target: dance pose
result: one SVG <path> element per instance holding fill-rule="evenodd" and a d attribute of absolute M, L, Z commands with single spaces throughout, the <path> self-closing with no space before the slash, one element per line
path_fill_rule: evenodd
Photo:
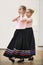
<path fill-rule="evenodd" d="M 28 61 L 29 60 L 33 60 L 34 58 L 33 57 L 35 54 L 35 40 L 33 31 L 32 24 L 33 23 L 32 16 L 34 12 L 35 11 L 31 9 L 27 9 L 26 14 L 27 17 L 26 22 L 27 23 L 26 26 L 26 48 L 29 52 L 28 51 L 29 57 Z"/>
<path fill-rule="evenodd" d="M 31 17 L 34 11 L 31 9 L 27 9 L 27 10 L 26 12 L 26 7 L 24 6 L 20 6 L 19 11 L 18 9 L 19 15 L 17 18 L 13 19 L 13 23 L 14 22 L 16 21 L 17 23 L 16 28 L 16 32 L 15 30 L 14 35 L 7 48 L 4 54 L 4 56 L 8 57 L 10 61 L 11 60 L 14 64 L 14 61 L 16 60 L 12 59 L 13 57 L 21 59 L 17 62 L 23 62 L 24 60 L 24 58 L 28 58 L 28 60 L 33 60 L 33 55 L 35 55 L 35 41 L 32 27 L 32 18 Z"/>
<path fill-rule="evenodd" d="M 11 59 L 14 58 L 12 57 L 19 58 L 21 59 L 17 62 L 21 62 L 25 59 L 23 59 L 24 56 L 23 55 L 25 47 L 24 48 L 25 42 L 25 29 L 26 25 L 25 22 L 22 22 L 22 19 L 24 19 L 26 11 L 26 7 L 24 6 L 20 6 L 19 11 L 18 9 L 19 16 L 11 21 L 15 22 L 16 20 L 17 23 L 16 28 L 16 32 L 15 30 L 14 35 L 9 44 L 4 54 L 4 56 L 8 57 L 9 59 L 10 60 L 14 63 L 15 60 Z"/>

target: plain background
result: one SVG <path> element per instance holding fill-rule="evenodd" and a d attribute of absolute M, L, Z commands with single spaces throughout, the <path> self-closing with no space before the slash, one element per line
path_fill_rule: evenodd
<path fill-rule="evenodd" d="M 43 21 L 42 23 L 43 18 L 39 15 L 42 15 L 41 11 L 42 12 L 43 11 L 42 8 L 39 7 L 42 7 L 42 2 L 40 4 L 40 1 L 42 1 L 43 1 L 43 0 L 5 0 L 0 0 L 0 48 L 6 48 L 8 45 L 13 36 L 15 29 L 16 23 L 12 22 L 12 19 L 16 17 L 17 15 L 18 17 L 18 9 L 20 5 L 24 5 L 28 8 L 30 8 L 34 9 L 35 13 L 34 11 L 33 18 L 33 28 L 35 37 L 36 47 L 36 49 L 39 45 L 42 46 L 43 45 L 42 41 L 43 43 L 43 39 L 42 32 L 43 34 L 42 28 L 43 30 L 43 23 L 42 25 Z"/>

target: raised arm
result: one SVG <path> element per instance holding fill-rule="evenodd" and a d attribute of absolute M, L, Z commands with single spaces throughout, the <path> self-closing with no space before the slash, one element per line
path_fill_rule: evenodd
<path fill-rule="evenodd" d="M 32 20 L 28 20 L 30 21 L 27 21 L 27 24 L 32 23 Z"/>
<path fill-rule="evenodd" d="M 12 20 L 12 22 L 13 22 L 17 21 L 20 16 L 17 17 Z"/>
<path fill-rule="evenodd" d="M 23 19 L 23 20 L 20 21 L 22 22 L 26 22 L 27 24 L 32 23 L 32 19 L 28 20 L 27 19 Z"/>
<path fill-rule="evenodd" d="M 28 22 L 26 21 L 28 20 L 25 19 L 21 20 L 21 22 Z"/>

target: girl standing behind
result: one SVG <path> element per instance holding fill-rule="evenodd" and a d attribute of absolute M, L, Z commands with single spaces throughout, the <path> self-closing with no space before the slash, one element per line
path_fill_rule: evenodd
<path fill-rule="evenodd" d="M 27 9 L 26 14 L 27 18 L 26 23 L 27 21 L 26 28 L 26 40 L 27 46 L 26 46 L 28 51 L 29 57 L 28 61 L 29 60 L 33 60 L 33 55 L 35 55 L 35 42 L 33 30 L 32 25 L 33 20 L 32 22 L 32 16 L 34 12 L 35 11 L 31 9 Z"/>
<path fill-rule="evenodd" d="M 26 14 L 26 18 L 25 16 L 23 20 L 22 21 L 22 22 L 26 22 L 25 35 L 25 39 L 24 50 L 24 54 L 23 52 L 24 58 L 28 58 L 28 60 L 33 60 L 34 58 L 33 57 L 35 54 L 35 40 L 33 31 L 32 24 L 33 20 L 32 22 L 32 16 L 34 12 L 35 11 L 31 9 L 27 9 Z"/>

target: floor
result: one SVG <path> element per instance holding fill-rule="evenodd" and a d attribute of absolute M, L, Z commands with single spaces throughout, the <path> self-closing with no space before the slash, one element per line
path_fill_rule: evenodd
<path fill-rule="evenodd" d="M 36 56 L 34 56 L 34 60 L 32 61 L 28 61 L 28 59 L 25 59 L 25 61 L 21 63 L 17 63 L 18 58 L 17 60 L 16 58 L 16 62 L 14 64 L 10 62 L 12 61 L 9 61 L 9 59 L 3 56 L 4 50 L 0 50 L 0 65 L 43 65 L 43 51 L 36 51 Z"/>

